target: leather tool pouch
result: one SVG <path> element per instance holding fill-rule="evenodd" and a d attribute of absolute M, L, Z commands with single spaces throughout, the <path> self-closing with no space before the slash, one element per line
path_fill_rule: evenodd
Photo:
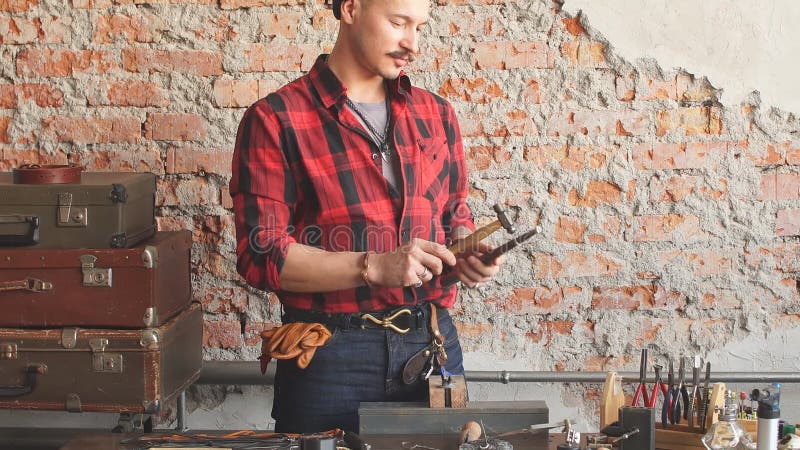
<path fill-rule="evenodd" d="M 426 366 L 431 358 L 431 347 L 428 345 L 415 354 L 405 363 L 402 375 L 403 384 L 409 385 L 418 380 L 425 370 Z"/>

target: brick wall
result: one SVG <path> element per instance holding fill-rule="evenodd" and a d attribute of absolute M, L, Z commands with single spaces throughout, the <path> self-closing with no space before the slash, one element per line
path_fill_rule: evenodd
<path fill-rule="evenodd" d="M 451 100 L 460 117 L 471 178 L 470 203 L 480 224 L 492 220 L 491 204 L 501 201 L 518 214 L 520 229 L 540 224 L 543 237 L 511 255 L 496 282 L 464 293 L 454 310 L 469 363 L 482 367 L 470 354 L 494 353 L 493 367 L 510 364 L 528 370 L 601 370 L 638 368 L 638 348 L 647 344 L 657 359 L 679 352 L 705 354 L 733 342 L 800 325 L 796 276 L 800 268 L 800 126 L 793 115 L 759 105 L 757 99 L 738 105 L 720 105 L 719 92 L 698 74 L 664 71 L 650 63 L 631 63 L 616 56 L 608 43 L 560 10 L 558 1 L 437 0 L 421 57 L 410 72 L 413 81 Z M 206 311 L 206 359 L 255 359 L 258 330 L 278 320 L 277 298 L 246 288 L 236 273 L 230 197 L 226 188 L 236 128 L 244 107 L 307 70 L 320 50 L 331 49 L 337 24 L 319 0 L 0 0 L 0 169 L 7 170 L 22 163 L 80 163 L 99 171 L 151 171 L 159 175 L 157 200 L 160 228 L 194 230 L 193 294 Z M 578 394 L 593 400 L 597 391 L 587 390 Z"/>

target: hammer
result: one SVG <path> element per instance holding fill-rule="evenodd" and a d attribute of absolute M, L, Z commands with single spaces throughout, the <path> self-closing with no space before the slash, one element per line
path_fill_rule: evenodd
<path fill-rule="evenodd" d="M 466 237 L 457 241 L 448 248 L 454 254 L 462 253 L 473 248 L 481 241 L 502 227 L 510 234 L 514 234 L 516 231 L 514 226 L 508 218 L 500 203 L 495 203 L 493 207 L 498 219 L 478 229 Z"/>

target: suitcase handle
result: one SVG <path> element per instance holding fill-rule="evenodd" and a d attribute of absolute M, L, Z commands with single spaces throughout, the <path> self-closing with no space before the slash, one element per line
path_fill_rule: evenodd
<path fill-rule="evenodd" d="M 25 369 L 26 377 L 25 385 L 18 386 L 0 386 L 0 398 L 16 397 L 32 393 L 37 384 L 37 379 L 38 375 L 43 375 L 47 373 L 47 366 L 42 363 L 29 364 Z"/>
<path fill-rule="evenodd" d="M 80 183 L 83 167 L 71 164 L 65 165 L 51 165 L 25 164 L 13 170 L 13 180 L 14 184 L 65 184 Z"/>
<path fill-rule="evenodd" d="M 29 277 L 22 280 L 0 282 L 0 292 L 4 291 L 25 290 L 33 292 L 39 292 L 48 291 L 53 289 L 53 282 L 44 281 L 34 278 Z"/>
<path fill-rule="evenodd" d="M 36 245 L 39 241 L 39 230 L 40 222 L 38 216 L 30 216 L 15 214 L 9 215 L 0 215 L 0 225 L 5 224 L 11 224 L 28 223 L 30 228 L 28 232 L 23 234 L 0 234 L 0 247 L 25 246 Z"/>

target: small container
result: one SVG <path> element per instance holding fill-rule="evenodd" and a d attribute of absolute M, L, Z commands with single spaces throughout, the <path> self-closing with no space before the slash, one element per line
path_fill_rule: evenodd
<path fill-rule="evenodd" d="M 705 448 L 711 450 L 756 450 L 756 445 L 750 436 L 737 421 L 737 407 L 730 392 L 726 392 L 725 406 L 719 416 L 719 421 L 713 424 L 701 440 Z"/>

